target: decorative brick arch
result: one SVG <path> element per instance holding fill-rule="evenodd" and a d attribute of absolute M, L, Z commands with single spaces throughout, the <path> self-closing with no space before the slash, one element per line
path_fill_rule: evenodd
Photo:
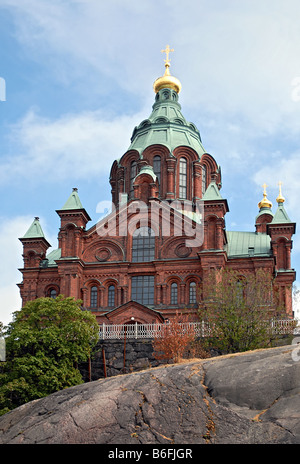
<path fill-rule="evenodd" d="M 83 260 L 89 262 L 104 262 L 112 260 L 113 261 L 125 261 L 125 252 L 121 244 L 114 239 L 105 237 L 101 238 L 100 237 L 92 242 L 84 251 L 83 256 Z"/>
<path fill-rule="evenodd" d="M 181 146 L 174 149 L 173 154 L 177 161 L 176 171 L 176 175 L 175 198 L 181 198 L 179 185 L 180 175 L 180 165 L 181 167 L 180 160 L 182 159 L 186 160 L 186 194 L 184 198 L 191 201 L 193 197 L 193 162 L 199 159 L 198 155 L 192 148 Z"/>
<path fill-rule="evenodd" d="M 93 287 L 97 288 L 98 295 L 97 296 L 98 300 L 98 304 L 97 307 L 101 306 L 101 298 L 102 284 L 100 280 L 96 278 L 91 278 L 86 281 L 81 289 L 81 297 L 83 301 L 83 306 L 86 307 L 91 307 L 91 291 Z"/>
<path fill-rule="evenodd" d="M 204 153 L 201 158 L 201 165 L 205 166 L 206 168 L 206 188 L 208 187 L 209 183 L 213 180 L 215 180 L 216 184 L 220 186 L 221 186 L 221 174 L 220 169 L 213 157 L 207 153 Z"/>
<path fill-rule="evenodd" d="M 56 296 L 58 296 L 60 291 L 60 288 L 58 284 L 54 283 L 51 283 L 47 285 L 46 286 L 44 289 L 44 296 L 47 297 L 51 297 L 51 293 L 54 289 L 56 292 Z"/>
<path fill-rule="evenodd" d="M 163 285 L 167 286 L 166 287 L 166 296 L 167 300 L 166 303 L 170 305 L 177 304 L 181 303 L 181 289 L 184 284 L 183 279 L 177 274 L 175 273 L 167 276 L 165 280 Z M 177 301 L 176 303 L 172 303 L 172 285 L 176 283 L 177 289 Z"/>
<path fill-rule="evenodd" d="M 155 181 L 150 174 L 146 173 L 140 173 L 136 178 L 133 185 L 134 189 L 134 198 L 138 199 L 144 202 L 144 203 L 148 203 L 150 198 L 157 198 L 159 189 L 157 178 Z"/>

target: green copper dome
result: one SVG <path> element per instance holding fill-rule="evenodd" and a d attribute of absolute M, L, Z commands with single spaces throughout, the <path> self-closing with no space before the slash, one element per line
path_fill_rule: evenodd
<path fill-rule="evenodd" d="M 160 144 L 166 146 L 171 153 L 176 147 L 185 146 L 192 148 L 197 152 L 200 158 L 205 151 L 201 139 L 199 131 L 194 124 L 187 121 L 181 113 L 181 107 L 178 101 L 178 93 L 174 90 L 170 88 L 162 88 L 156 94 L 155 102 L 152 108 L 153 110 L 149 118 L 141 122 L 134 130 L 131 139 L 131 144 L 128 150 L 136 150 L 141 154 L 148 147 L 155 144 Z"/>

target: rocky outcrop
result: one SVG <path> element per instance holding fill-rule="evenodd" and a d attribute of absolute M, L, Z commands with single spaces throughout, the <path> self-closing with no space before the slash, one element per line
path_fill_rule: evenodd
<path fill-rule="evenodd" d="M 124 444 L 219 444 L 300 443 L 300 354 L 296 345 L 264 350 L 259 350 L 242 354 L 222 356 L 205 360 L 194 360 L 180 364 L 163 366 L 135 373 L 102 379 L 63 390 L 47 397 L 22 406 L 0 418 L 0 443 L 49 444 L 71 443 Z"/>

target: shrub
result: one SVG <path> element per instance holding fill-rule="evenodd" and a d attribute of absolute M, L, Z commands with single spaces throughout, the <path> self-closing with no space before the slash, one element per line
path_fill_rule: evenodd
<path fill-rule="evenodd" d="M 177 363 L 181 360 L 186 349 L 195 339 L 195 330 L 193 324 L 189 322 L 187 315 L 178 314 L 178 311 L 175 317 L 168 323 L 162 325 L 160 336 L 154 339 L 153 346 L 155 359 L 160 360 L 173 361 L 171 362 Z"/>

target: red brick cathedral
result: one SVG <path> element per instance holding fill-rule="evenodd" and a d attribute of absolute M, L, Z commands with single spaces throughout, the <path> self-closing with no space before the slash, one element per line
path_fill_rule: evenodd
<path fill-rule="evenodd" d="M 63 207 L 57 211 L 61 221 L 58 237 L 58 248 L 48 253 L 49 244 L 44 235 L 38 218 L 36 218 L 22 239 L 24 264 L 22 269 L 23 281 L 19 286 L 23 303 L 42 296 L 55 297 L 59 294 L 82 299 L 84 308 L 93 312 L 100 323 L 162 322 L 171 318 L 177 311 L 188 310 L 194 315 L 201 300 L 201 291 L 211 270 L 234 269 L 244 277 L 262 268 L 274 276 L 288 315 L 292 316 L 292 284 L 295 279 L 295 272 L 291 267 L 292 236 L 295 232 L 295 223 L 291 222 L 285 210 L 280 188 L 275 214 L 265 191 L 251 232 L 226 231 L 225 216 L 228 211 L 227 200 L 221 196 L 221 169 L 211 155 L 205 152 L 198 128 L 183 116 L 178 100 L 181 87 L 180 81 L 170 74 L 169 46 L 166 48 L 165 74 L 154 82 L 155 99 L 150 116 L 133 129 L 130 147 L 112 166 L 109 179 L 112 193 L 112 211 L 97 224 L 87 227 L 91 218 L 81 203 L 77 189 L 73 190 Z"/>

